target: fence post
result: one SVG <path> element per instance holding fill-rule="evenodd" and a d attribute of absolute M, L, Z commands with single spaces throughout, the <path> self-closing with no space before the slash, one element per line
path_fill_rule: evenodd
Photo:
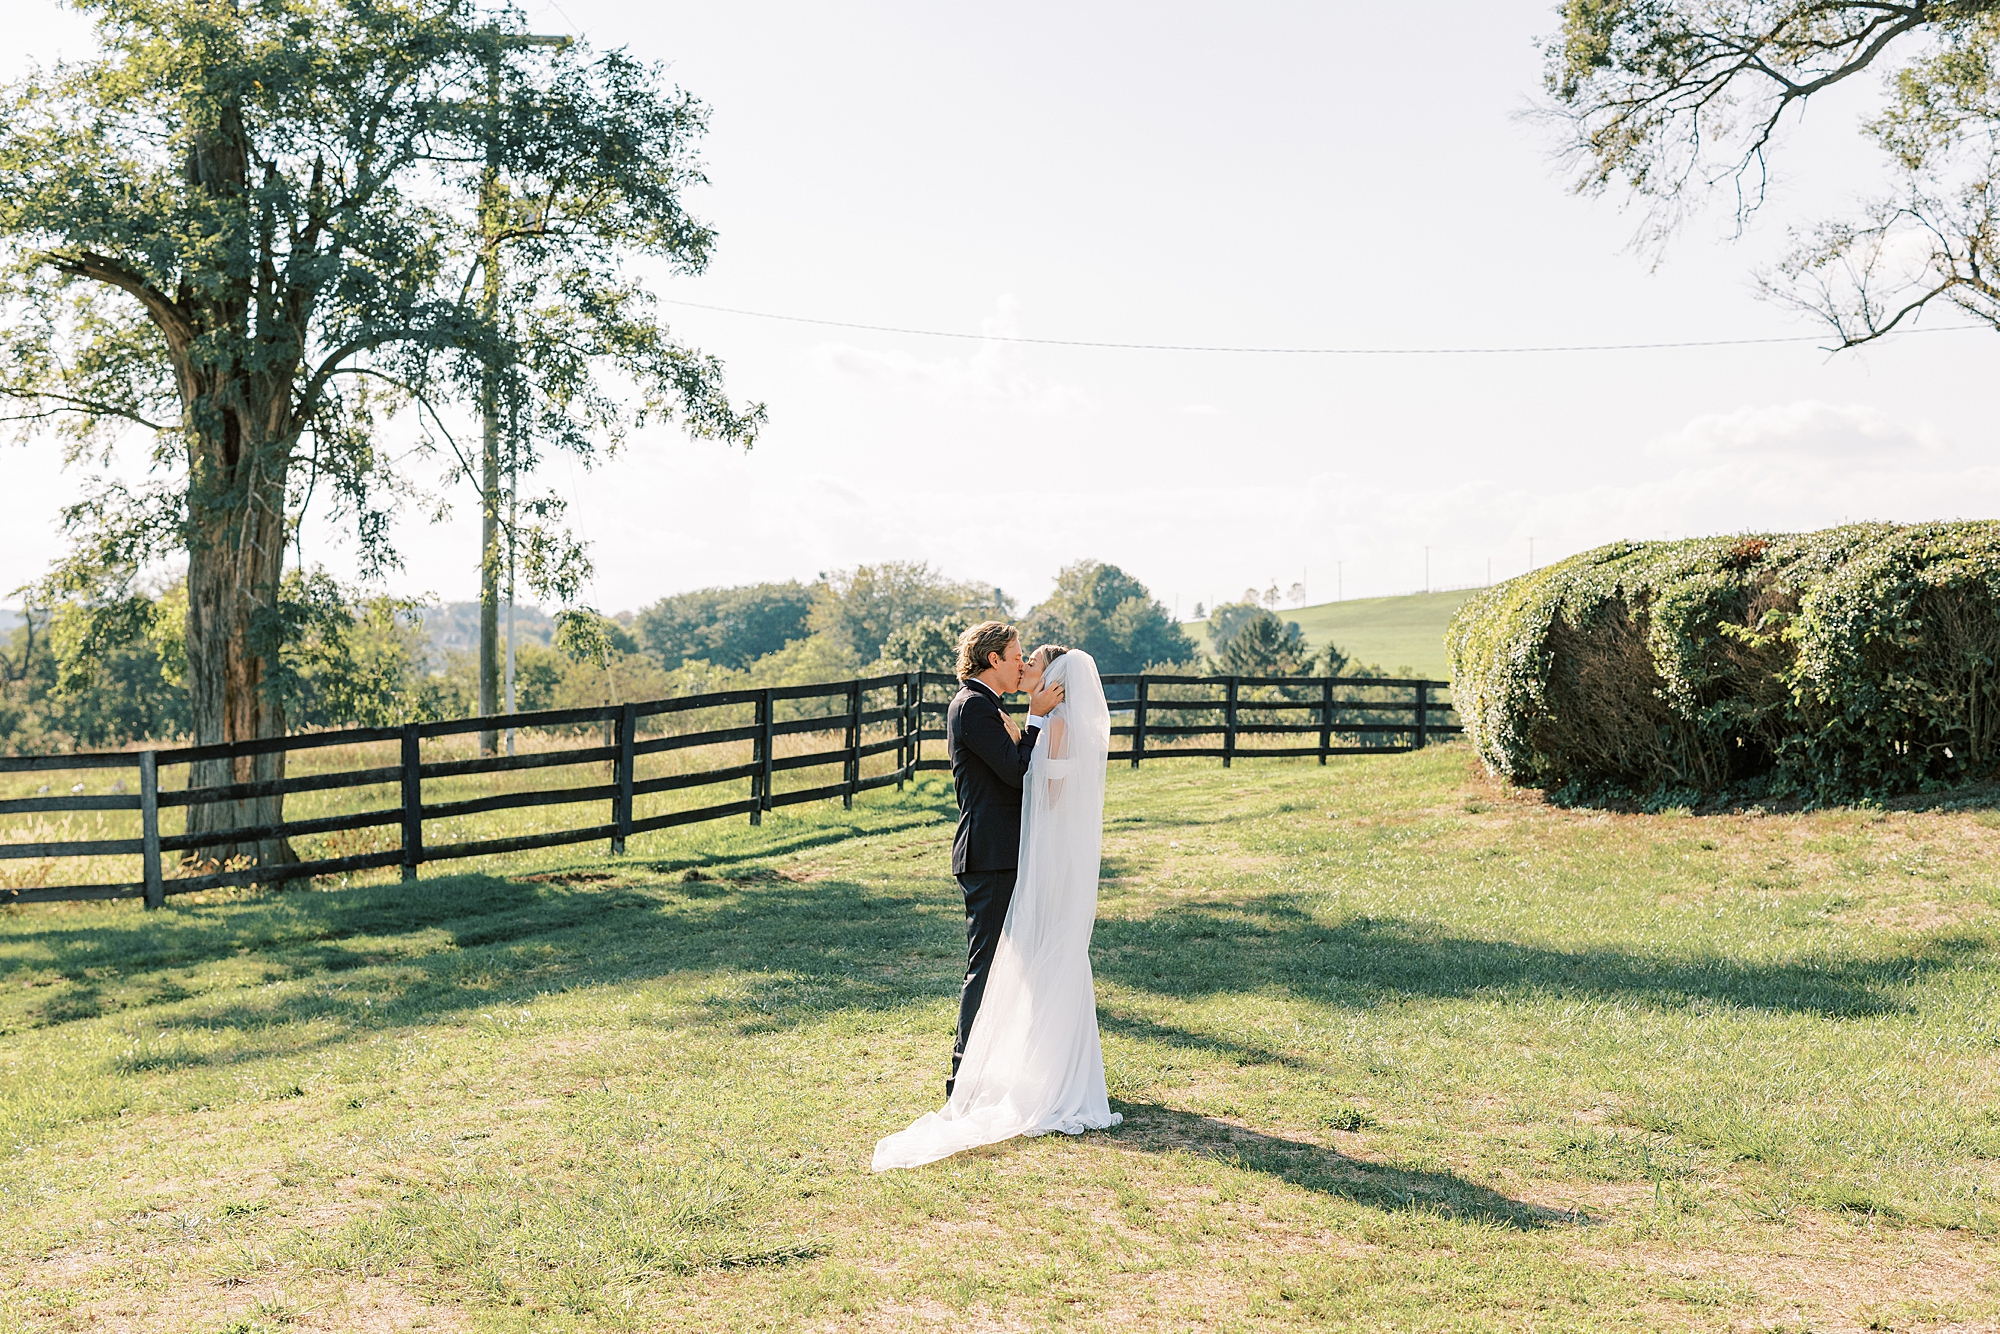
<path fill-rule="evenodd" d="M 896 786 L 899 793 L 903 789 L 905 769 L 908 747 L 907 731 L 908 715 L 908 681 L 906 672 L 904 680 L 897 684 L 897 704 L 898 708 L 896 766 L 897 777 Z"/>
<path fill-rule="evenodd" d="M 773 721 L 774 702 L 772 688 L 761 689 L 757 703 L 757 733 L 753 763 L 758 767 L 753 777 L 753 799 L 755 803 L 749 819 L 752 825 L 761 825 L 762 813 L 771 808 Z"/>
<path fill-rule="evenodd" d="M 1330 751 L 1333 707 L 1332 702 L 1333 679 L 1329 677 L 1321 680 L 1321 723 L 1319 764 L 1323 766 L 1327 764 Z"/>
<path fill-rule="evenodd" d="M 913 682 L 912 719 L 910 734 L 909 771 L 913 782 L 921 762 L 921 750 L 925 683 L 922 671 L 910 674 Z"/>
<path fill-rule="evenodd" d="M 401 881 L 412 882 L 418 878 L 418 867 L 422 859 L 421 757 L 419 725 L 412 723 L 404 726 L 401 739 L 402 835 Z"/>
<path fill-rule="evenodd" d="M 1236 738 L 1239 682 L 1240 678 L 1234 674 L 1226 678 L 1227 684 L 1223 766 L 1227 768 L 1231 767 L 1236 745 Z"/>
<path fill-rule="evenodd" d="M 1415 686 L 1415 724 L 1414 749 L 1422 749 L 1427 745 L 1429 690 L 1429 681 L 1418 681 Z"/>
<path fill-rule="evenodd" d="M 1134 720 L 1133 749 L 1130 766 L 1135 769 L 1139 768 L 1145 745 L 1147 710 L 1147 681 L 1141 674 L 1137 687 L 1134 709 Z"/>
<path fill-rule="evenodd" d="M 847 789 L 843 796 L 843 807 L 851 810 L 858 787 L 861 764 L 861 733 L 862 693 L 858 679 L 849 686 L 848 758 L 846 779 Z"/>
<path fill-rule="evenodd" d="M 139 769 L 142 829 L 144 902 L 148 911 L 163 906 L 164 896 L 158 812 L 157 753 L 148 749 L 139 755 Z"/>
<path fill-rule="evenodd" d="M 610 853 L 615 856 L 624 855 L 633 820 L 633 799 L 636 729 L 636 703 L 627 702 L 622 707 L 617 723 L 617 741 L 616 780 L 618 791 L 613 801 L 613 821 L 616 831 L 610 841 Z"/>

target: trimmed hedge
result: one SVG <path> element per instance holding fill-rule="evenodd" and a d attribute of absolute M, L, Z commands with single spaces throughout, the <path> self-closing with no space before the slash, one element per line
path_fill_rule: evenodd
<path fill-rule="evenodd" d="M 1461 607 L 1447 633 L 1454 701 L 1486 765 L 1524 785 L 1653 797 L 1764 793 L 1841 800 L 1941 787 L 1990 776 L 2000 767 L 2000 522 L 1859 524 L 1819 532 L 1610 544 L 1488 589 Z"/>

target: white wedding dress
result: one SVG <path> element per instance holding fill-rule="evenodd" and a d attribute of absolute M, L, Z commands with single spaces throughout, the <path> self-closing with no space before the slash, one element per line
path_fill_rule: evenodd
<path fill-rule="evenodd" d="M 1088 953 L 1097 901 L 1109 716 L 1097 667 L 1088 654 L 1073 650 L 1054 659 L 1046 678 L 1065 686 L 1065 701 L 1050 713 L 1025 778 L 1018 876 L 987 986 L 947 1105 L 876 1144 L 872 1170 L 916 1167 L 980 1145 L 1056 1131 L 1072 1134 L 1119 1125 L 1123 1117 L 1109 1109 Z"/>

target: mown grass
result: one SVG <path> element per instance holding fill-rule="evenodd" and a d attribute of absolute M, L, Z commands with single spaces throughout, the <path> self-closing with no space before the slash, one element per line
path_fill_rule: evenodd
<path fill-rule="evenodd" d="M 949 792 L 943 783 L 636 842 L 630 858 L 336 891 L 197 896 L 150 916 L 127 904 L 16 908 L 0 913 L 0 1327 L 149 1330 L 978 1328 L 1177 1329 L 1973 1329 L 2000 1323 L 1994 1248 L 2000 1180 L 2000 884 L 1990 857 L 2000 818 L 1988 809 L 1650 817 L 1558 810 L 1494 788 L 1448 746 L 1408 757 L 1114 769 L 1095 963 L 1117 1132 L 1012 1143 L 907 1174 L 869 1175 L 871 1144 L 938 1100 L 962 955 L 962 916 L 945 869 Z"/>

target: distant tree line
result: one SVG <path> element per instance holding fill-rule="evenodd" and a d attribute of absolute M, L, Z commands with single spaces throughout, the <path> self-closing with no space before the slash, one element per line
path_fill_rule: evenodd
<path fill-rule="evenodd" d="M 516 644 L 516 703 L 521 711 L 594 705 L 750 686 L 795 684 L 906 670 L 950 671 L 962 629 L 985 618 L 1016 619 L 1017 603 L 992 583 L 953 579 L 923 562 L 886 562 L 823 573 L 817 579 L 702 589 L 668 596 L 632 614 L 567 614 L 552 645 L 525 638 Z M 32 607 L 0 651 L 0 746 L 17 753 L 103 747 L 192 734 L 184 636 L 186 588 L 178 582 L 136 602 L 116 633 L 106 633 L 103 618 L 68 606 Z M 283 605 L 291 617 L 267 688 L 284 692 L 285 713 L 303 727 L 371 726 L 473 715 L 479 698 L 477 656 L 468 648 L 434 648 L 422 608 L 406 600 L 357 594 L 320 575 L 292 575 Z M 1250 602 L 1219 605 L 1210 616 L 1211 656 L 1206 656 L 1144 584 L 1115 565 L 1087 559 L 1064 567 L 1051 594 L 1018 619 L 1027 646 L 1054 642 L 1089 651 L 1107 673 L 1152 670 L 1269 675 L 1382 673 L 1350 662 L 1335 646 L 1312 650 L 1296 624 Z"/>

